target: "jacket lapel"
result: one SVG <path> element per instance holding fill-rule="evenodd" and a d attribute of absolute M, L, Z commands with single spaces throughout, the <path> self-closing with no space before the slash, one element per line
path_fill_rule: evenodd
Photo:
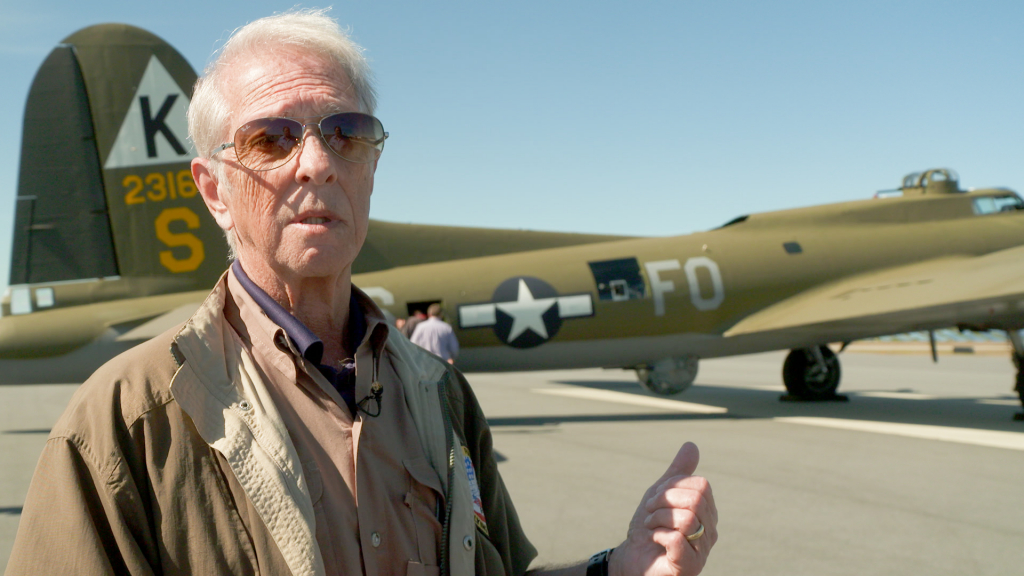
<path fill-rule="evenodd" d="M 174 342 L 181 365 L 170 385 L 171 394 L 193 421 L 199 433 L 207 444 L 222 454 L 279 548 L 292 573 L 296 575 L 324 575 L 323 563 L 315 537 L 314 511 L 297 453 L 251 357 L 238 340 L 223 314 L 227 294 L 226 281 L 223 277 L 212 293 L 176 336 Z"/>

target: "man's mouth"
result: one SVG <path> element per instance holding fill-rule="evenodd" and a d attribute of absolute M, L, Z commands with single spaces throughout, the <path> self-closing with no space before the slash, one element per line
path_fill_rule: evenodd
<path fill-rule="evenodd" d="M 302 220 L 301 221 L 302 224 L 311 224 L 309 225 L 325 224 L 331 221 L 329 218 L 323 217 L 310 217 Z"/>

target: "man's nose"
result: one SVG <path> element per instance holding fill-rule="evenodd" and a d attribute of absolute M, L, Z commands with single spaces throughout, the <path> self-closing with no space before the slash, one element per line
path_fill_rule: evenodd
<path fill-rule="evenodd" d="M 313 183 L 319 185 L 331 183 L 337 180 L 336 165 L 332 153 L 328 150 L 320 132 L 319 126 L 315 124 L 304 125 L 303 132 L 303 138 L 299 152 L 298 163 L 296 178 L 300 183 Z"/>

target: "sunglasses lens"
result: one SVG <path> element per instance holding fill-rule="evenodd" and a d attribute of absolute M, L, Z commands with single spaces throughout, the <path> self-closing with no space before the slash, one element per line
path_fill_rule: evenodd
<path fill-rule="evenodd" d="M 375 117 L 361 113 L 347 112 L 332 115 L 325 118 L 321 121 L 320 126 L 325 142 L 336 154 L 349 161 L 357 163 L 370 163 L 378 158 L 384 146 L 385 134 L 381 122 Z"/>
<path fill-rule="evenodd" d="M 273 169 L 284 164 L 298 148 L 303 132 L 303 127 L 298 121 L 282 118 L 261 118 L 245 124 L 235 132 L 235 152 L 240 163 L 251 170 L 260 171 Z"/>

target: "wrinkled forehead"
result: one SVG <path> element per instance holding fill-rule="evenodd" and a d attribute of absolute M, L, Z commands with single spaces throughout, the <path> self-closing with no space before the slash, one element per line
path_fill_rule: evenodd
<path fill-rule="evenodd" d="M 233 72 L 224 84 L 224 95 L 229 108 L 227 131 L 230 135 L 240 125 L 257 118 L 272 116 L 297 117 L 316 117 L 339 111 L 360 111 L 360 105 L 352 84 L 345 71 L 328 59 L 315 55 L 289 51 L 280 51 L 266 57 L 251 56 L 232 63 Z"/>

